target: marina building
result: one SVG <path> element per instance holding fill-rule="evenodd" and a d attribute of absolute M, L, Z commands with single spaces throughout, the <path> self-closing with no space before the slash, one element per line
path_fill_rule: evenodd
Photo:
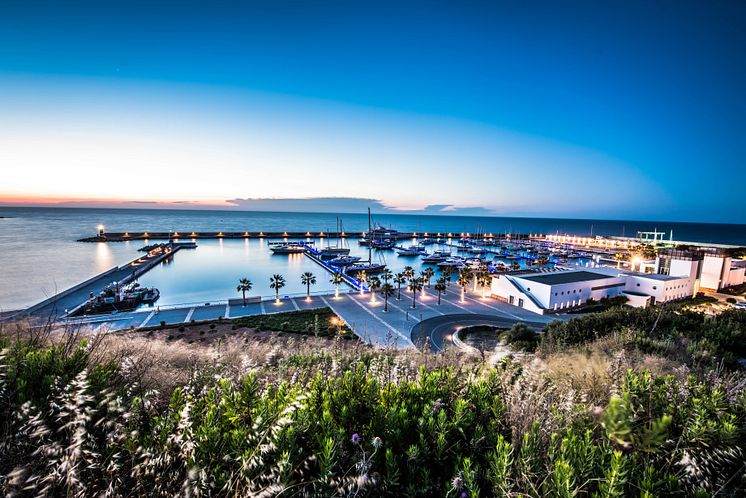
<path fill-rule="evenodd" d="M 585 304 L 591 299 L 596 301 L 617 296 L 625 296 L 628 305 L 640 307 L 692 297 L 694 280 L 686 276 L 676 276 L 653 273 L 644 273 L 619 270 L 612 268 L 594 268 L 590 270 L 575 270 L 495 275 L 492 280 L 491 293 L 494 298 L 540 314 L 556 312 L 578 307 Z"/>

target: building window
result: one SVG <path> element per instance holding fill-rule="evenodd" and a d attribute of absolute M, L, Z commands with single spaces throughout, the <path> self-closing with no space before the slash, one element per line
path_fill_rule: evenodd
<path fill-rule="evenodd" d="M 653 290 L 657 290 L 657 287 L 655 286 L 652 287 Z"/>

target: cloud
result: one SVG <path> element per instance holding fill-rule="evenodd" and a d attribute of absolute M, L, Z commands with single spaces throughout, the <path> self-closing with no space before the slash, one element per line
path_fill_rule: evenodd
<path fill-rule="evenodd" d="M 486 207 L 461 207 L 450 204 L 431 204 L 419 209 L 406 209 L 388 205 L 384 200 L 362 197 L 312 197 L 308 198 L 239 198 L 215 201 L 192 201 L 184 200 L 162 201 L 85 199 L 46 199 L 8 200 L 4 202 L 0 197 L 0 203 L 8 205 L 60 207 L 99 208 L 166 209 L 234 210 L 248 211 L 337 213 L 364 213 L 369 208 L 377 214 L 451 215 L 476 216 L 497 216 L 501 214 Z"/>

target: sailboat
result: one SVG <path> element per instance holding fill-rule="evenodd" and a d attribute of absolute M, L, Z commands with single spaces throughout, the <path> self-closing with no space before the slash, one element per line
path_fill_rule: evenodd
<path fill-rule="evenodd" d="M 364 272 L 369 275 L 380 273 L 386 268 L 386 264 L 376 263 L 372 263 L 372 247 L 368 244 L 368 258 L 367 262 L 353 264 L 346 268 L 346 273 L 353 274 Z M 368 208 L 368 226 L 369 224 L 368 234 L 371 234 L 371 217 L 370 208 Z"/>
<path fill-rule="evenodd" d="M 319 256 L 323 259 L 327 259 L 336 258 L 342 256 L 348 255 L 350 251 L 349 247 L 344 247 L 340 245 L 340 230 L 341 222 L 338 216 L 336 220 L 337 224 L 336 229 L 337 241 L 334 246 L 329 245 L 320 250 Z"/>

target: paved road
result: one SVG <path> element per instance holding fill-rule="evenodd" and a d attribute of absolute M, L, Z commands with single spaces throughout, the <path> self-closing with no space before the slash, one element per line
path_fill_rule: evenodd
<path fill-rule="evenodd" d="M 457 330 L 466 326 L 488 325 L 503 328 L 510 328 L 513 324 L 521 322 L 535 329 L 542 329 L 547 322 L 531 322 L 510 317 L 493 315 L 459 314 L 454 314 L 434 317 L 424 320 L 411 328 L 411 341 L 418 347 L 423 347 L 427 344 L 432 351 L 439 352 L 449 345 L 453 344 L 453 336 Z"/>

